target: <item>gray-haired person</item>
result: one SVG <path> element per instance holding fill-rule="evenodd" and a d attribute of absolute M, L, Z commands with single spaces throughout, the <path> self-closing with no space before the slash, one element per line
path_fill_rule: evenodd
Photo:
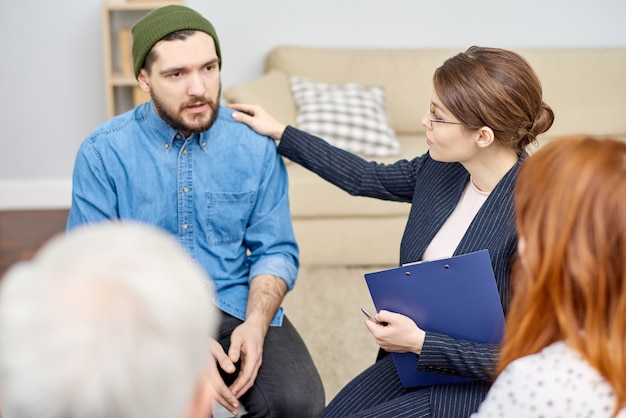
<path fill-rule="evenodd" d="M 138 418 L 204 418 L 211 412 L 212 394 L 207 377 L 211 356 L 207 347 L 209 338 L 216 334 L 219 315 L 212 303 L 213 291 L 204 271 L 188 256 L 171 236 L 153 227 L 132 223 L 103 223 L 79 228 L 68 235 L 63 234 L 49 241 L 32 260 L 19 263 L 7 272 L 0 283 L 0 395 L 1 415 L 5 418 Z"/>

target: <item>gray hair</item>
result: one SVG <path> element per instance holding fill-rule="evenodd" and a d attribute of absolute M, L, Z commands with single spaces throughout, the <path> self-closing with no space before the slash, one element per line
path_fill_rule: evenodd
<path fill-rule="evenodd" d="M 146 225 L 108 222 L 79 228 L 66 235 L 55 237 L 40 250 L 33 260 L 17 264 L 8 271 L 0 284 L 0 398 L 4 416 L 29 418 L 184 417 L 189 410 L 195 391 L 209 361 L 208 338 L 214 336 L 218 319 L 209 278 L 169 234 Z"/>

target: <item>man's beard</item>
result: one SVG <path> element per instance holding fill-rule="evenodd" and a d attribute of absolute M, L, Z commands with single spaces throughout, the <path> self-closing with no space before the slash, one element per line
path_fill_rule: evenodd
<path fill-rule="evenodd" d="M 166 104 L 164 100 L 161 100 L 159 96 L 152 91 L 150 93 L 156 111 L 162 119 L 174 129 L 180 132 L 186 137 L 192 134 L 205 132 L 213 125 L 217 117 L 218 109 L 218 105 L 221 95 L 221 85 L 215 102 L 211 98 L 205 97 L 194 96 L 176 110 Z M 186 107 L 206 103 L 209 107 L 211 112 L 209 118 L 204 122 L 193 126 L 184 121 L 182 114 Z M 195 115 L 198 119 L 201 115 Z"/>

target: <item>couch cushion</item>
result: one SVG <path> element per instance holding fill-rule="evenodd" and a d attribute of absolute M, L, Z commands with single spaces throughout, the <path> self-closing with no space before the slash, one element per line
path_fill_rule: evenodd
<path fill-rule="evenodd" d="M 284 73 L 277 71 L 271 71 L 254 80 L 246 83 L 229 87 L 223 90 L 222 94 L 228 103 L 243 103 L 260 105 L 275 118 L 284 123 L 295 126 L 296 111 L 294 102 L 292 97 L 288 78 Z"/>
<path fill-rule="evenodd" d="M 378 85 L 384 88 L 386 103 L 391 125 L 397 134 L 407 133 L 418 134 L 425 131 L 420 121 L 427 111 L 432 89 L 432 78 L 435 69 L 441 65 L 445 59 L 461 51 L 454 49 L 425 49 L 421 50 L 384 48 L 329 48 L 294 46 L 278 46 L 271 50 L 266 57 L 266 71 L 276 70 L 281 71 L 290 76 L 306 77 L 320 82 L 336 84 L 353 82 L 368 86 Z"/>
<path fill-rule="evenodd" d="M 623 136 L 626 132 L 626 48 L 568 48 L 528 49 L 515 50 L 521 55 L 526 58 L 537 74 L 542 84 L 545 102 L 550 105 L 555 113 L 554 125 L 544 134 L 544 141 L 562 136 L 584 134 Z"/>
<path fill-rule="evenodd" d="M 309 79 L 294 76 L 290 78 L 292 94 L 297 108 L 296 122 L 299 128 L 314 135 L 324 138 L 331 144 L 351 152 L 366 156 L 388 156 L 400 154 L 400 146 L 393 130 L 390 126 L 385 105 L 384 92 L 380 86 L 363 86 L 356 83 L 333 84 L 321 83 Z"/>
<path fill-rule="evenodd" d="M 318 217 L 335 218 L 383 216 L 401 215 L 407 217 L 411 204 L 385 201 L 369 198 L 352 196 L 308 170 L 297 164 L 292 163 L 287 166 L 289 181 L 289 190 L 291 210 L 293 219 L 304 218 L 314 218 Z M 399 135 L 398 140 L 400 141 L 403 152 L 401 156 L 381 158 L 374 158 L 374 160 L 384 163 L 393 163 L 401 159 L 411 159 L 426 152 L 428 148 L 424 135 Z"/>

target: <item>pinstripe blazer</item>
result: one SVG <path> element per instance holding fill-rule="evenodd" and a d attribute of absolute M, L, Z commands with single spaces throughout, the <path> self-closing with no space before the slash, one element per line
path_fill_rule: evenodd
<path fill-rule="evenodd" d="M 427 153 L 410 161 L 401 160 L 393 164 L 369 162 L 355 155 L 331 146 L 327 142 L 292 127 L 287 127 L 281 139 L 278 150 L 280 154 L 316 173 L 352 195 L 411 203 L 411 209 L 400 247 L 400 264 L 420 260 L 426 248 L 456 206 L 469 179 L 469 174 L 461 164 L 436 162 Z M 436 333 L 427 333 L 422 352 L 416 363 L 419 370 L 472 377 L 479 380 L 473 383 L 432 386 L 431 405 L 433 416 L 467 416 L 478 408 L 490 385 L 500 346 L 461 341 Z M 455 255 L 485 249 L 489 251 L 503 308 L 507 312 L 511 263 L 517 248 L 513 201 L 513 194 L 518 171 L 525 153 L 495 187 L 473 220 L 455 251 Z"/>

